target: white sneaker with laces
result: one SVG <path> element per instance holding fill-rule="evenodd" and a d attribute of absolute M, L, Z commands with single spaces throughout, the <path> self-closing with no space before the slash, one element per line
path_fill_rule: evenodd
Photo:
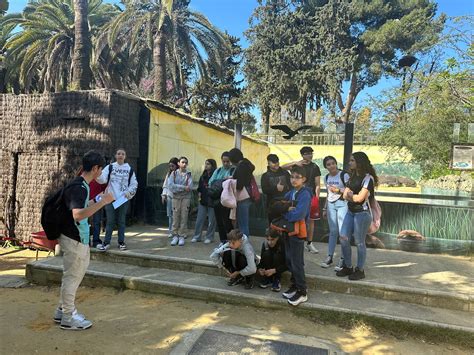
<path fill-rule="evenodd" d="M 339 260 L 338 264 L 335 266 L 334 271 L 337 272 L 342 270 L 344 265 L 344 259 L 341 257 Z"/>
<path fill-rule="evenodd" d="M 329 256 L 319 265 L 324 268 L 328 268 L 333 262 L 333 260 L 331 256 Z"/>
<path fill-rule="evenodd" d="M 320 252 L 315 248 L 315 247 L 312 242 L 311 244 L 307 244 L 305 245 L 305 249 L 311 253 L 316 254 Z"/>
<path fill-rule="evenodd" d="M 201 237 L 199 236 L 194 236 L 191 241 L 193 243 L 199 242 L 201 241 Z"/>
<path fill-rule="evenodd" d="M 179 237 L 175 235 L 172 240 L 171 243 L 172 246 L 176 246 L 178 244 L 179 238 Z"/>
<path fill-rule="evenodd" d="M 61 329 L 68 330 L 84 330 L 89 328 L 92 326 L 92 322 L 88 320 L 82 315 L 78 313 L 77 314 L 77 310 L 73 310 L 75 311 L 70 315 L 63 314 L 60 324 Z"/>
<path fill-rule="evenodd" d="M 181 237 L 183 236 L 179 237 L 179 240 L 178 245 L 180 246 L 184 246 L 185 242 L 185 237 Z"/>
<path fill-rule="evenodd" d="M 96 249 L 99 251 L 105 251 L 106 249 L 103 244 L 100 244 L 100 243 L 96 245 Z"/>
<path fill-rule="evenodd" d="M 213 241 L 209 239 L 205 239 L 204 242 L 204 244 L 209 244 L 213 242 Z"/>

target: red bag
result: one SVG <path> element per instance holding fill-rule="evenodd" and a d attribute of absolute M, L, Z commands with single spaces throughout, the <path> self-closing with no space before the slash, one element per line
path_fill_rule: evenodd
<path fill-rule="evenodd" d="M 258 203 L 261 197 L 260 194 L 258 186 L 254 176 L 252 175 L 251 181 L 250 184 L 248 191 L 249 195 L 253 202 Z"/>
<path fill-rule="evenodd" d="M 317 196 L 313 196 L 311 202 L 310 215 L 310 219 L 313 220 L 319 220 L 320 218 L 320 217 L 319 198 Z"/>

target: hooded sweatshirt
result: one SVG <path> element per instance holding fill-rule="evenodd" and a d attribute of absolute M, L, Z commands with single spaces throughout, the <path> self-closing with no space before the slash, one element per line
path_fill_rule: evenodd
<path fill-rule="evenodd" d="M 247 262 L 247 266 L 243 269 L 238 272 L 243 276 L 247 276 L 255 274 L 257 269 L 255 261 L 255 253 L 253 248 L 246 235 L 243 235 L 241 244 L 240 248 L 234 250 L 242 253 L 245 257 Z M 229 242 L 228 242 L 218 248 L 214 249 L 213 253 L 210 255 L 210 259 L 220 268 L 223 268 L 222 261 L 222 256 L 225 251 L 231 250 Z"/>
<path fill-rule="evenodd" d="M 261 181 L 261 185 L 263 193 L 267 195 L 267 205 L 272 201 L 278 200 L 282 200 L 285 198 L 285 194 L 291 189 L 290 175 L 288 171 L 281 168 L 281 167 L 275 172 L 268 167 L 267 172 L 262 175 Z M 279 183 L 285 186 L 282 192 L 278 191 L 277 186 Z"/>
<path fill-rule="evenodd" d="M 137 190 L 138 184 L 135 173 L 133 172 L 129 185 L 130 164 L 126 163 L 120 165 L 116 162 L 108 165 L 103 169 L 101 176 L 95 180 L 100 184 L 106 184 L 108 179 L 110 169 L 112 169 L 110 176 L 110 180 L 107 187 L 109 191 L 113 193 L 116 200 L 123 196 L 124 196 L 130 199 L 134 196 Z"/>

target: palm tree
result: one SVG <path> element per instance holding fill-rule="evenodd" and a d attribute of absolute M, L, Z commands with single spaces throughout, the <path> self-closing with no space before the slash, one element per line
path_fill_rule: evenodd
<path fill-rule="evenodd" d="M 92 72 L 90 66 L 90 58 L 92 47 L 88 21 L 88 0 L 74 0 L 74 31 L 75 37 L 72 62 L 73 71 L 72 88 L 77 90 L 84 89 L 89 89 L 92 78 Z"/>
<path fill-rule="evenodd" d="M 138 56 L 143 66 L 152 61 L 154 76 L 154 97 L 158 100 L 166 100 L 170 90 L 167 87 L 167 83 L 171 83 L 174 88 L 181 91 L 184 96 L 186 85 L 186 69 L 198 69 L 200 76 L 207 76 L 207 63 L 218 66 L 222 61 L 221 56 L 228 44 L 222 32 L 213 26 L 205 16 L 188 8 L 189 0 L 142 0 L 136 1 L 126 0 L 124 11 L 113 20 L 109 26 L 107 35 L 109 46 L 117 53 L 125 51 L 134 57 Z M 205 52 L 207 59 L 203 57 Z"/>
<path fill-rule="evenodd" d="M 68 89 L 72 82 L 74 45 L 76 35 L 75 30 L 74 0 L 31 0 L 21 14 L 12 15 L 2 22 L 6 25 L 19 25 L 22 30 L 11 36 L 5 47 L 7 51 L 6 61 L 7 65 L 7 78 L 18 72 L 21 86 L 24 92 L 39 91 L 63 91 Z M 107 22 L 111 20 L 118 11 L 115 7 L 109 4 L 103 4 L 102 0 L 88 0 L 88 17 L 91 36 L 96 37 Z"/>

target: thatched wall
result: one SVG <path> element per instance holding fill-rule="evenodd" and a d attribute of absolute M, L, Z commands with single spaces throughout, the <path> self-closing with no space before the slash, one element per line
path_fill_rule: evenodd
<path fill-rule="evenodd" d="M 93 148 L 111 158 L 115 149 L 120 146 L 126 149 L 129 161 L 135 168 L 139 154 L 138 129 L 139 113 L 141 104 L 139 99 L 123 93 L 107 90 L 96 90 L 53 94 L 23 95 L 0 95 L 0 136 L 1 140 L 0 161 L 0 180 L 1 186 L 0 199 L 2 216 L 6 215 L 8 201 L 15 197 L 16 201 L 14 209 L 16 214 L 15 235 L 24 240 L 28 238 L 30 233 L 40 229 L 40 208 L 46 196 L 72 178 L 79 167 L 82 155 Z M 11 225 L 13 217 L 9 216 Z M 0 224 L 0 229 L 6 228 Z"/>

